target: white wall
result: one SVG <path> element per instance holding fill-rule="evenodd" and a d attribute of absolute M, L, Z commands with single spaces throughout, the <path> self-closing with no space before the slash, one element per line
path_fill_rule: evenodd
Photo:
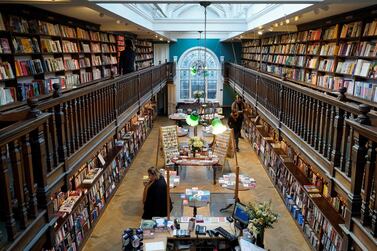
<path fill-rule="evenodd" d="M 164 63 L 166 58 L 168 61 L 169 59 L 169 44 L 154 44 L 154 65 L 158 65 L 160 60 L 162 64 L 163 63 Z"/>

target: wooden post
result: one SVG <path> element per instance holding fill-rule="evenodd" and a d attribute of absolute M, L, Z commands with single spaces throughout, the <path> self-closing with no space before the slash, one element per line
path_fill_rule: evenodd
<path fill-rule="evenodd" d="M 170 220 L 170 172 L 169 168 L 165 165 L 164 164 L 165 168 L 167 177 L 166 176 L 167 182 L 167 220 Z"/>
<path fill-rule="evenodd" d="M 235 158 L 236 164 L 236 179 L 234 197 L 236 203 L 239 199 L 238 197 L 239 185 L 239 168 L 237 154 L 235 143 L 234 133 L 234 129 L 232 127 L 231 131 L 232 145 Z"/>
<path fill-rule="evenodd" d="M 159 130 L 158 137 L 157 148 L 156 155 L 156 159 L 155 166 L 157 169 L 159 156 L 160 149 L 161 133 L 161 127 Z"/>

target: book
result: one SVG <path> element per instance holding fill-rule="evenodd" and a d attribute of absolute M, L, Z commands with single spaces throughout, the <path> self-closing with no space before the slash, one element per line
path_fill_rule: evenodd
<path fill-rule="evenodd" d="M 9 54 L 11 53 L 11 50 L 8 39 L 6 38 L 0 38 L 0 53 Z"/>
<path fill-rule="evenodd" d="M 2 14 L 1 12 L 0 14 L 0 30 L 4 31 L 5 30 L 6 30 L 3 19 Z"/>

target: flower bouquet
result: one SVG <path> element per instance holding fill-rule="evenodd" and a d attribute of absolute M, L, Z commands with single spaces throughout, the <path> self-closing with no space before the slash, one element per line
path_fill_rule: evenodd
<path fill-rule="evenodd" d="M 197 99 L 198 104 L 200 102 L 200 98 L 204 97 L 204 92 L 199 90 L 197 90 L 193 92 L 193 95 L 195 99 Z"/>
<path fill-rule="evenodd" d="M 274 224 L 277 220 L 279 216 L 278 214 L 272 211 L 271 206 L 271 201 L 267 202 L 257 203 L 249 203 L 247 206 L 247 211 L 249 215 L 249 219 L 248 230 L 252 233 L 257 237 L 257 245 L 263 247 L 264 229 L 267 228 L 273 228 L 273 222 Z"/>
<path fill-rule="evenodd" d="M 195 153 L 203 148 L 204 144 L 204 141 L 199 137 L 195 136 L 191 138 L 190 138 L 188 143 L 195 158 Z"/>

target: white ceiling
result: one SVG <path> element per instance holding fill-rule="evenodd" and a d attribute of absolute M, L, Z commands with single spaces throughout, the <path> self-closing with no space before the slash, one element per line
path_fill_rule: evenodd
<path fill-rule="evenodd" d="M 198 37 L 198 31 L 204 31 L 204 7 L 199 5 L 199 1 L 187 0 L 176 1 L 172 0 L 58 0 L 20 0 L 6 1 L 0 0 L 0 2 L 32 4 L 41 8 L 94 23 L 99 24 L 102 30 L 113 31 L 127 31 L 135 34 L 140 38 L 168 41 L 180 38 Z M 357 1 L 351 0 L 308 0 L 264 0 L 242 1 L 230 0 L 226 1 L 212 0 L 212 4 L 207 7 L 207 38 L 219 38 L 223 40 L 232 40 L 241 37 L 248 37 L 256 35 L 259 30 L 266 32 L 270 29 L 274 31 L 291 31 L 297 29 L 296 25 L 376 4 L 376 0 L 361 0 Z M 290 24 L 284 23 L 275 28 L 275 24 L 290 18 Z M 299 16 L 299 21 L 294 21 L 294 16 Z"/>

